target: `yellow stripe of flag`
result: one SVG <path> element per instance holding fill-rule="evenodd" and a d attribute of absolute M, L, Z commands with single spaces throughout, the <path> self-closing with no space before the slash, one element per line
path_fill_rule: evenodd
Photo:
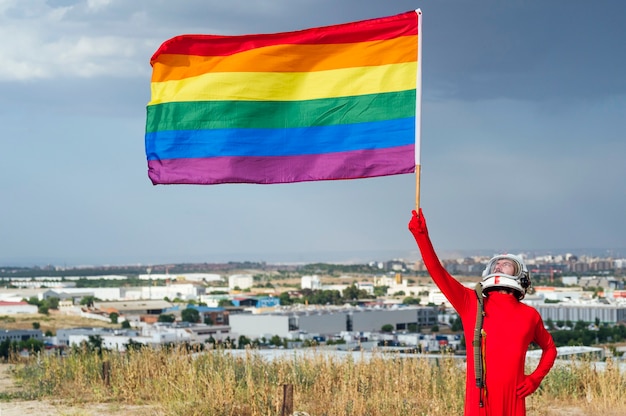
<path fill-rule="evenodd" d="M 416 88 L 416 62 L 370 67 L 363 67 L 301 73 L 251 72 L 229 73 L 210 73 L 178 81 L 156 82 L 151 83 L 152 98 L 149 105 L 171 102 L 202 101 L 228 101 L 233 100 L 256 101 L 297 101 L 402 91 Z"/>

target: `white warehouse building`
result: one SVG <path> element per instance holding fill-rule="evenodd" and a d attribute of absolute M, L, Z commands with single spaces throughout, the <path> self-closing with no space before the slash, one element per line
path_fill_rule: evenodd
<path fill-rule="evenodd" d="M 321 281 L 318 275 L 305 275 L 301 277 L 301 288 L 304 289 L 309 289 L 316 290 L 321 289 L 322 285 L 321 286 Z"/>
<path fill-rule="evenodd" d="M 389 324 L 393 325 L 395 330 L 406 330 L 411 323 L 420 326 L 431 326 L 437 324 L 437 312 L 435 308 L 429 307 L 405 307 L 393 309 L 364 309 L 360 308 L 336 310 L 328 310 L 294 311 L 265 314 L 231 314 L 228 319 L 232 332 L 251 338 L 258 338 L 276 335 L 285 338 L 289 338 L 293 332 L 303 332 L 312 334 L 331 335 L 346 331 L 351 332 L 357 332 L 380 331 L 383 326 Z"/>
<path fill-rule="evenodd" d="M 533 305 L 540 314 L 544 322 L 549 319 L 553 321 L 568 321 L 575 322 L 580 321 L 589 322 L 593 322 L 597 319 L 602 323 L 615 324 L 619 322 L 626 322 L 626 305 L 594 304 L 556 303 L 558 304 L 545 304 Z"/>
<path fill-rule="evenodd" d="M 229 284 L 229 290 L 233 290 L 236 288 L 242 289 L 247 289 L 253 287 L 253 276 L 248 274 L 237 274 L 229 276 L 228 280 Z"/>

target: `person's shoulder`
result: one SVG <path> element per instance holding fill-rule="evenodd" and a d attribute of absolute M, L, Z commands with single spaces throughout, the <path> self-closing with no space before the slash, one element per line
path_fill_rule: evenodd
<path fill-rule="evenodd" d="M 520 301 L 518 305 L 518 306 L 523 312 L 529 316 L 540 317 L 540 315 L 538 311 L 535 307 L 528 305 Z"/>

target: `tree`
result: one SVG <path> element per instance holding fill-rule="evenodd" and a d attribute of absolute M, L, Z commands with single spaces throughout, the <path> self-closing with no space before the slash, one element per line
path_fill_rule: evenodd
<path fill-rule="evenodd" d="M 96 349 L 102 348 L 103 342 L 103 338 L 99 335 L 89 335 L 88 338 L 88 343 Z"/>
<path fill-rule="evenodd" d="M 451 330 L 454 332 L 458 332 L 463 330 L 463 327 L 462 322 L 459 316 L 457 315 L 453 321 L 451 326 Z"/>
<path fill-rule="evenodd" d="M 244 335 L 240 335 L 239 339 L 238 337 L 237 347 L 240 349 L 245 349 L 247 345 L 249 345 L 251 344 L 251 340 L 245 336 Z"/>
<path fill-rule="evenodd" d="M 374 289 L 374 295 L 380 297 L 381 297 L 385 296 L 389 287 L 387 286 L 375 286 Z"/>
<path fill-rule="evenodd" d="M 208 339 L 204 342 L 214 345 L 213 346 L 216 344 L 216 340 L 215 339 L 211 334 Z"/>
<path fill-rule="evenodd" d="M 403 301 L 403 304 L 409 305 L 420 304 L 420 299 L 409 296 L 410 297 L 405 297 Z"/>
<path fill-rule="evenodd" d="M 52 309 L 56 310 L 58 309 L 59 301 L 61 300 L 57 297 L 48 297 L 50 298 L 45 299 L 43 303 L 49 308 L 47 309 Z"/>
<path fill-rule="evenodd" d="M 158 317 L 157 321 L 159 322 L 166 323 L 171 323 L 175 322 L 175 316 L 172 314 L 160 314 Z"/>
<path fill-rule="evenodd" d="M 200 321 L 200 314 L 198 310 L 193 308 L 185 308 L 181 313 L 181 318 L 183 322 L 196 323 Z"/>
<path fill-rule="evenodd" d="M 269 342 L 270 344 L 278 347 L 283 345 L 283 340 L 277 335 L 273 335 Z"/>
<path fill-rule="evenodd" d="M 39 300 L 36 296 L 33 296 L 28 299 L 24 299 L 28 304 L 33 305 L 40 306 L 41 302 Z"/>
<path fill-rule="evenodd" d="M 220 301 L 219 299 L 218 306 L 221 307 L 234 306 L 231 300 L 227 299 L 221 299 Z"/>
<path fill-rule="evenodd" d="M 29 339 L 22 341 L 21 340 L 18 344 L 20 350 L 26 350 L 32 353 L 40 352 L 40 351 L 44 349 L 44 342 L 33 338 L 29 338 Z"/>
<path fill-rule="evenodd" d="M 303 302 L 310 304 L 326 305 L 327 304 L 332 305 L 336 305 L 341 304 L 345 302 L 342 298 L 340 292 L 337 290 L 319 290 L 303 289 L 301 292 L 303 296 Z"/>
<path fill-rule="evenodd" d="M 279 299 L 280 305 L 290 305 L 294 303 L 290 297 L 288 292 L 282 292 L 281 294 L 280 292 Z"/>
<path fill-rule="evenodd" d="M 354 282 L 353 284 L 347 287 L 342 291 L 342 295 L 345 300 L 348 301 L 355 300 L 359 298 L 359 290 Z"/>
<path fill-rule="evenodd" d="M 94 351 L 99 354 L 97 355 L 102 355 L 103 347 L 103 338 L 99 335 L 89 335 L 88 338 L 87 347 L 90 351 Z"/>
<path fill-rule="evenodd" d="M 109 317 L 111 321 L 111 323 L 116 324 L 118 323 L 119 314 L 115 312 L 113 312 L 109 314 Z"/>
<path fill-rule="evenodd" d="M 9 339 L 5 339 L 4 341 L 0 342 L 0 356 L 4 361 L 8 360 L 11 354 L 15 349 L 14 345 L 12 343 Z"/>
<path fill-rule="evenodd" d="M 391 324 L 384 324 L 381 328 L 381 332 L 389 333 L 393 332 L 394 328 L 395 327 Z"/>
<path fill-rule="evenodd" d="M 33 329 L 37 330 L 40 329 L 40 323 L 38 322 L 33 322 L 32 325 Z"/>
<path fill-rule="evenodd" d="M 134 341 L 133 339 L 129 339 L 127 344 L 125 344 L 125 347 L 126 351 L 137 351 L 141 349 L 146 346 L 146 345 L 140 342 Z"/>
<path fill-rule="evenodd" d="M 586 328 L 588 326 L 585 321 L 579 320 L 575 323 L 574 328 L 574 330 L 582 330 Z"/>
<path fill-rule="evenodd" d="M 89 307 L 93 307 L 94 305 L 94 301 L 96 300 L 95 296 L 89 295 L 87 296 L 85 296 L 81 299 L 80 304 L 81 305 Z"/>

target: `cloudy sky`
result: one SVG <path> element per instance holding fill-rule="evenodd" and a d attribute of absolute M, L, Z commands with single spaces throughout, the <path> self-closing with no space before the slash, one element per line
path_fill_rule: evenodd
<path fill-rule="evenodd" d="M 626 2 L 619 0 L 584 1 L 466 0 L 411 1 L 349 0 L 0 0 L 0 135 L 0 266 L 139 264 L 248 260 L 273 262 L 386 260 L 397 257 L 419 258 L 407 226 L 415 201 L 416 188 L 414 175 L 344 181 L 270 185 L 152 185 L 148 178 L 144 144 L 146 105 L 150 98 L 150 57 L 164 40 L 186 33 L 241 34 L 289 31 L 391 15 L 419 8 L 423 11 L 422 169 L 419 196 L 434 244 L 440 254 L 468 250 L 502 251 L 619 249 L 626 256 L 626 24 Z"/>

